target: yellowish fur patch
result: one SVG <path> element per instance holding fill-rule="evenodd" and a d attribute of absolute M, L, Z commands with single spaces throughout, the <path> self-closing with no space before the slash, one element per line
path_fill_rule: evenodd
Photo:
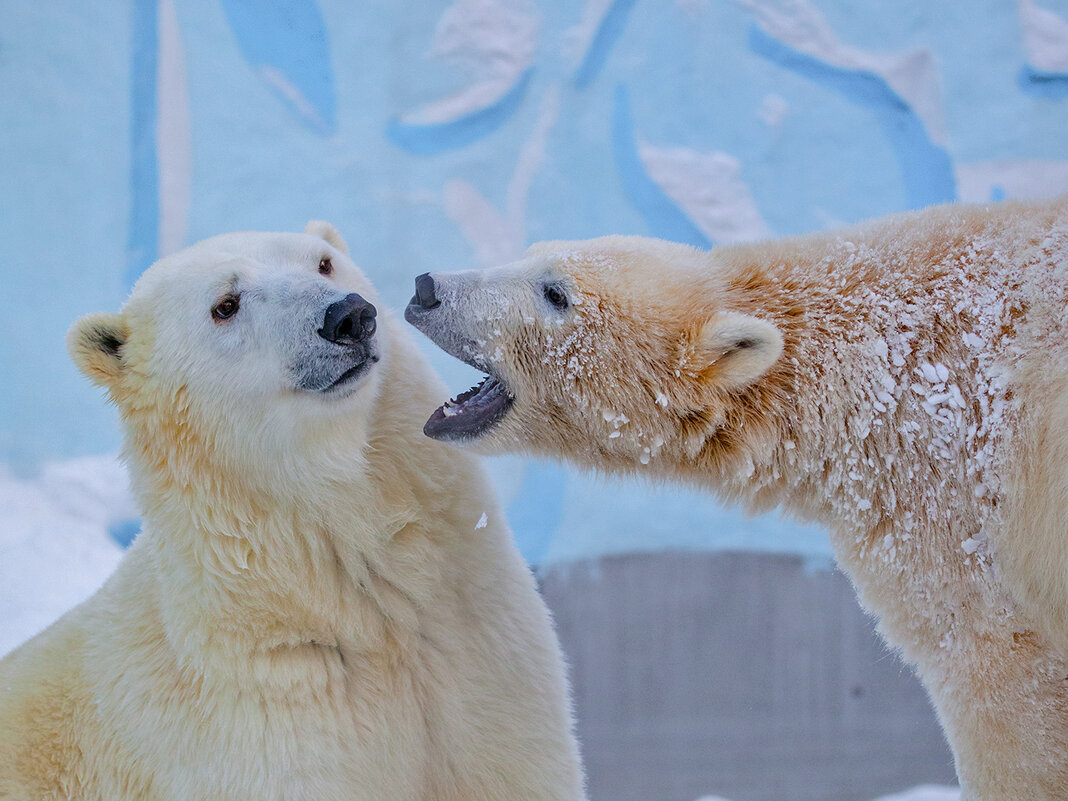
<path fill-rule="evenodd" d="M 349 397 L 318 396 L 286 385 L 241 396 L 258 400 L 235 403 L 227 393 L 254 341 L 239 328 L 216 328 L 209 311 L 219 293 L 248 289 L 241 315 L 273 314 L 257 283 L 286 268 L 289 285 L 303 281 L 311 304 L 372 290 L 348 259 L 333 227 L 312 224 L 315 235 L 237 234 L 211 240 L 152 267 L 120 315 L 97 315 L 76 323 L 69 340 L 73 358 L 92 379 L 106 386 L 123 419 L 126 458 L 143 514 L 144 529 L 102 590 L 0 662 L 0 798 L 21 801 L 175 801 L 186 799 L 320 801 L 387 798 L 402 801 L 578 801 L 584 794 L 561 657 L 546 610 L 476 461 L 420 435 L 421 410 L 441 389 L 397 322 L 379 309 L 377 336 L 385 344 L 369 378 Z M 202 327 L 197 353 L 173 347 L 184 302 Z M 194 366 L 184 371 L 162 354 L 187 354 Z M 312 324 L 294 332 L 323 347 Z M 329 277 L 317 269 L 326 252 L 333 262 Z M 198 391 L 189 376 L 214 389 Z"/>
<path fill-rule="evenodd" d="M 1068 388 L 1068 198 L 1047 203 L 941 207 L 894 216 L 834 232 L 699 252 L 686 246 L 633 237 L 535 244 L 522 263 L 479 276 L 504 305 L 482 309 L 472 300 L 464 310 L 494 320 L 485 348 L 487 364 L 516 397 L 509 415 L 479 442 L 481 447 L 566 457 L 586 467 L 685 481 L 760 510 L 778 505 L 829 527 L 839 563 L 852 579 L 864 606 L 878 616 L 880 631 L 917 667 L 948 733 L 967 798 L 987 801 L 1063 799 L 1068 791 Z M 752 331 L 774 329 L 779 337 L 749 337 L 755 361 L 715 358 L 730 349 L 728 336 L 709 351 L 706 332 L 723 320 L 752 320 Z M 529 291 L 531 276 L 567 287 L 574 302 L 567 315 L 510 313 Z M 440 296 L 464 298 L 464 278 L 441 276 Z M 468 324 L 466 316 L 435 330 Z"/>

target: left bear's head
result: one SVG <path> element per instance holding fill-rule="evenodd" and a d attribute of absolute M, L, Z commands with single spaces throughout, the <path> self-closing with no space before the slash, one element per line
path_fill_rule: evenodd
<path fill-rule="evenodd" d="M 350 259 L 346 245 L 332 224 L 312 220 L 302 233 L 233 232 L 210 238 L 155 263 L 139 279 L 120 313 L 91 314 L 76 321 L 68 335 L 68 348 L 80 371 L 107 390 L 124 418 L 127 455 L 159 467 L 197 469 L 218 463 L 238 469 L 253 469 L 300 452 L 343 450 L 354 436 L 362 438 L 379 384 L 385 342 L 378 330 L 377 297 L 369 281 Z"/>

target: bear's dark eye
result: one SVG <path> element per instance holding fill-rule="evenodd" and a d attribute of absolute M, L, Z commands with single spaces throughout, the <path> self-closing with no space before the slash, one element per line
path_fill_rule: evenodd
<path fill-rule="evenodd" d="M 231 318 L 237 313 L 240 304 L 238 295 L 227 295 L 220 299 L 213 307 L 211 311 L 211 315 L 216 322 L 222 322 Z"/>
<path fill-rule="evenodd" d="M 543 288 L 543 295 L 548 303 L 558 310 L 562 311 L 567 309 L 569 305 L 567 296 L 558 284 L 545 284 Z"/>
<path fill-rule="evenodd" d="M 325 276 L 330 276 L 333 272 L 333 268 L 331 260 L 329 257 L 323 257 L 320 261 L 318 267 L 319 273 Z"/>

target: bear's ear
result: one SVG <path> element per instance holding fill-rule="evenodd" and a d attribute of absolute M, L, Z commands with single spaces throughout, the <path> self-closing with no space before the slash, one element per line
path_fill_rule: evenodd
<path fill-rule="evenodd" d="M 306 225 L 304 229 L 304 233 L 316 236 L 324 240 L 338 250 L 347 255 L 349 254 L 348 246 L 337 230 L 331 223 L 321 220 L 310 220 Z"/>
<path fill-rule="evenodd" d="M 112 387 L 125 371 L 121 351 L 129 336 L 129 329 L 125 318 L 120 314 L 99 313 L 83 316 L 74 323 L 66 337 L 68 350 L 77 367 L 93 382 L 104 387 Z"/>
<path fill-rule="evenodd" d="M 778 359 L 783 349 L 783 338 L 777 327 L 770 322 L 751 316 L 734 312 L 720 312 L 705 323 L 698 334 L 694 344 L 695 354 L 699 360 L 706 360 L 707 369 L 712 371 L 718 384 L 733 388 L 741 388 L 752 383 L 765 374 Z"/>

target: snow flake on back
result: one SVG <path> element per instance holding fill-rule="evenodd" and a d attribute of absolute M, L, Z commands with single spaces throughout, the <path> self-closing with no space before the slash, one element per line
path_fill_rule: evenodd
<path fill-rule="evenodd" d="M 955 539 L 959 559 L 984 571 L 993 562 L 995 547 L 985 532 L 996 530 L 998 505 L 1003 491 L 1003 468 L 1020 412 L 1006 381 L 1021 349 L 1018 339 L 1029 292 L 1038 284 L 1064 296 L 1047 263 L 1038 266 L 1005 257 L 1013 249 L 988 232 L 932 261 L 928 253 L 909 250 L 931 249 L 927 240 L 902 241 L 878 251 L 860 241 L 839 240 L 817 265 L 800 269 L 826 278 L 803 291 L 812 295 L 806 326 L 812 331 L 798 343 L 796 393 L 799 415 L 782 457 L 795 467 L 797 492 L 808 492 L 805 476 L 819 475 L 829 495 L 831 516 L 849 535 L 860 558 L 898 565 L 907 559 L 903 550 L 935 547 L 910 533 L 917 525 L 927 539 L 968 525 Z"/>

